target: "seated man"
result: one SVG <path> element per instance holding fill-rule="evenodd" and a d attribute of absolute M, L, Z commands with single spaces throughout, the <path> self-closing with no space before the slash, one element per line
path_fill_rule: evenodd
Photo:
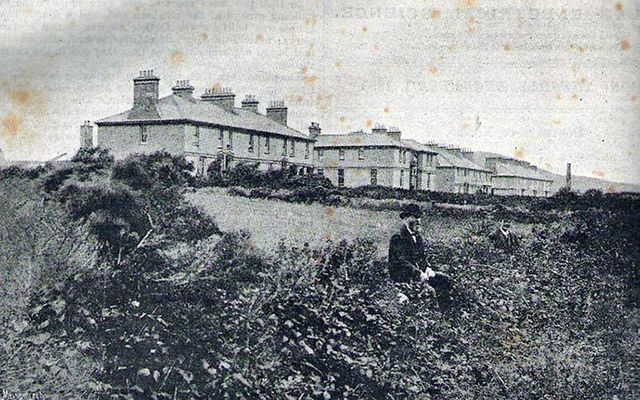
<path fill-rule="evenodd" d="M 422 282 L 427 290 L 437 295 L 439 304 L 442 309 L 448 307 L 450 299 L 450 279 L 446 274 L 433 271 L 429 266 L 423 267 L 426 263 L 424 242 L 419 232 L 422 216 L 422 212 L 417 204 L 407 204 L 401 212 L 399 217 L 403 219 L 403 225 L 399 233 L 392 236 L 389 248 L 389 273 L 392 280 L 399 283 Z"/>
<path fill-rule="evenodd" d="M 511 227 L 509 223 L 501 223 L 498 229 L 489 235 L 489 238 L 493 243 L 495 247 L 504 250 L 508 252 L 515 251 L 519 246 L 519 238 L 511 231 Z"/>

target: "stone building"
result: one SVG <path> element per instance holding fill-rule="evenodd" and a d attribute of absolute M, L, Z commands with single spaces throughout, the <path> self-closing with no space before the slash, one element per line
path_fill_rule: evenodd
<path fill-rule="evenodd" d="M 384 127 L 378 126 L 369 133 L 360 131 L 343 134 L 320 134 L 316 135 L 315 156 L 318 172 L 323 174 L 335 185 L 341 187 L 354 187 L 368 185 L 379 185 L 388 187 L 409 189 L 415 178 L 411 175 L 412 149 L 400 140 L 400 132 L 395 130 L 388 131 Z"/>
<path fill-rule="evenodd" d="M 492 170 L 477 164 L 465 157 L 462 149 L 431 143 L 424 145 L 437 153 L 436 180 L 436 191 L 455 193 L 490 193 L 492 185 Z"/>
<path fill-rule="evenodd" d="M 411 149 L 410 174 L 410 189 L 437 191 L 436 180 L 437 153 L 428 147 L 412 139 L 401 140 L 405 144 Z"/>
<path fill-rule="evenodd" d="M 501 156 L 499 157 L 490 157 L 486 159 L 486 167 L 494 171 L 492 181 L 493 183 L 492 194 L 499 195 L 533 196 L 538 197 L 547 197 L 551 195 L 551 187 L 553 180 L 546 174 L 528 162 Z"/>
<path fill-rule="evenodd" d="M 492 182 L 493 184 L 491 193 L 497 195 L 530 196 L 546 197 L 552 195 L 552 187 L 553 179 L 549 173 L 540 169 L 526 161 L 519 160 L 496 153 L 479 151 L 473 152 L 467 151 L 463 153 L 467 159 L 484 166 L 492 171 Z"/>
<path fill-rule="evenodd" d="M 159 78 L 151 71 L 141 71 L 139 76 L 133 79 L 133 105 L 129 110 L 97 121 L 97 146 L 109 149 L 117 160 L 133 153 L 150 153 L 163 150 L 175 155 L 183 155 L 195 165 L 197 174 L 203 174 L 214 160 L 219 160 L 222 169 L 241 162 L 257 163 L 261 171 L 293 165 L 304 171 L 312 169 L 314 165 L 314 140 L 307 135 L 287 126 L 288 110 L 283 101 L 274 101 L 266 109 L 266 114 L 259 113 L 259 102 L 250 94 L 241 103 L 241 107 L 235 106 L 235 94 L 228 88 L 215 88 L 207 90 L 198 98 L 193 97 L 194 88 L 187 80 L 179 81 L 172 88 L 172 94 L 159 98 Z"/>

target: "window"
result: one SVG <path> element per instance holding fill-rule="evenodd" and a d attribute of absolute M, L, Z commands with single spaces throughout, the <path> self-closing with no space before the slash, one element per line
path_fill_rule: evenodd
<path fill-rule="evenodd" d="M 233 132 L 229 131 L 228 132 L 228 136 L 229 142 L 227 146 L 228 149 L 233 149 Z"/>
<path fill-rule="evenodd" d="M 196 173 L 200 176 L 204 175 L 206 170 L 205 168 L 206 162 L 206 157 L 204 156 L 200 156 L 198 160 L 198 165 Z"/>
<path fill-rule="evenodd" d="M 324 176 L 324 169 L 322 168 L 318 168 L 317 170 L 317 174 L 321 176 Z"/>
<path fill-rule="evenodd" d="M 404 164 L 405 162 L 406 164 L 406 151 L 404 150 L 400 150 L 400 162 Z"/>
<path fill-rule="evenodd" d="M 344 187 L 344 169 L 338 169 L 337 172 L 338 183 L 338 187 Z"/>
<path fill-rule="evenodd" d="M 249 136 L 249 143 L 248 152 L 253 153 L 254 149 L 254 136 L 255 135 L 251 134 Z"/>
<path fill-rule="evenodd" d="M 399 181 L 400 187 L 402 187 L 404 186 L 404 170 L 401 170 L 400 173 L 400 183 Z"/>
<path fill-rule="evenodd" d="M 317 149 L 318 159 L 321 160 L 323 159 L 323 149 Z"/>
<path fill-rule="evenodd" d="M 358 159 L 360 160 L 364 160 L 364 150 L 361 146 L 359 149 L 358 147 Z"/>
<path fill-rule="evenodd" d="M 148 143 L 148 139 L 147 128 L 146 126 L 140 126 L 140 142 L 143 143 Z"/>
<path fill-rule="evenodd" d="M 285 138 L 283 139 L 282 156 L 286 156 L 287 154 L 287 139 Z"/>
<path fill-rule="evenodd" d="M 309 142 L 306 142 L 305 147 L 305 159 L 308 159 L 309 158 L 310 146 Z"/>
<path fill-rule="evenodd" d="M 343 149 L 339 149 L 339 158 L 341 161 L 345 159 L 345 150 Z"/>
<path fill-rule="evenodd" d="M 264 154 L 269 154 L 270 150 L 270 137 L 266 137 L 265 140 L 264 150 Z M 269 164 L 270 166 L 272 165 L 270 164 Z"/>
<path fill-rule="evenodd" d="M 432 174 L 428 173 L 427 176 L 427 189 L 430 189 L 431 187 Z"/>
<path fill-rule="evenodd" d="M 195 126 L 195 130 L 193 138 L 193 144 L 195 147 L 199 147 L 200 143 L 200 128 L 199 126 Z"/>
<path fill-rule="evenodd" d="M 295 157 L 295 140 L 291 140 L 290 153 L 290 157 Z"/>
<path fill-rule="evenodd" d="M 371 173 L 370 180 L 371 185 L 376 185 L 378 184 L 377 179 L 377 174 L 378 170 L 376 169 L 372 169 L 370 173 Z"/>
<path fill-rule="evenodd" d="M 223 147 L 224 139 L 224 131 L 220 130 L 219 133 L 219 146 L 222 147 Z"/>

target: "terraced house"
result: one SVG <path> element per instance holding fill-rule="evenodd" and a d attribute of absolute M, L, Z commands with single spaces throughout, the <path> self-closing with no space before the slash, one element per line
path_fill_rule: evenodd
<path fill-rule="evenodd" d="M 335 185 L 341 187 L 354 187 L 368 185 L 379 185 L 388 187 L 409 189 L 416 180 L 412 174 L 411 164 L 412 160 L 411 148 L 400 140 L 400 131 L 393 129 L 388 130 L 383 127 L 378 126 L 369 133 L 360 131 L 343 134 L 316 134 L 315 155 L 318 171 L 323 174 Z"/>
<path fill-rule="evenodd" d="M 438 191 L 454 193 L 490 193 L 492 186 L 492 177 L 493 171 L 487 168 L 477 164 L 467 158 L 465 155 L 469 153 L 458 148 L 441 145 L 433 143 L 429 143 L 425 145 L 438 154 L 437 159 L 436 186 Z"/>
<path fill-rule="evenodd" d="M 410 176 L 410 189 L 437 191 L 436 180 L 437 153 L 428 147 L 412 139 L 401 140 L 405 144 L 411 149 L 411 160 L 410 165 L 411 169 Z"/>
<path fill-rule="evenodd" d="M 183 155 L 195 165 L 198 174 L 204 174 L 211 163 L 218 159 L 222 170 L 241 162 L 257 163 L 260 170 L 294 166 L 304 173 L 310 171 L 314 165 L 314 140 L 305 134 L 287 126 L 288 110 L 283 101 L 274 101 L 266 109 L 265 115 L 259 112 L 259 102 L 250 94 L 241 103 L 241 107 L 235 107 L 235 95 L 230 89 L 222 88 L 207 89 L 198 99 L 193 96 L 194 88 L 187 80 L 179 81 L 172 88 L 172 94 L 159 99 L 159 78 L 151 71 L 141 71 L 139 76 L 133 79 L 133 104 L 131 108 L 119 114 L 96 121 L 97 129 L 97 145 L 109 149 L 117 160 L 133 153 L 149 153 L 164 150 L 175 155 Z"/>
<path fill-rule="evenodd" d="M 533 196 L 538 197 L 547 197 L 551 195 L 551 187 L 553 180 L 545 173 L 526 161 L 518 160 L 502 156 L 494 156 L 486 159 L 486 166 L 494 172 L 492 180 L 493 182 L 492 194 L 499 195 Z"/>

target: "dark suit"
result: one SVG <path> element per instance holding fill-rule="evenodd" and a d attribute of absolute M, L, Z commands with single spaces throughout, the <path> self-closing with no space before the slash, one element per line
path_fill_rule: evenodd
<path fill-rule="evenodd" d="M 411 233 L 405 225 L 398 234 L 392 236 L 389 248 L 389 273 L 391 278 L 394 282 L 401 283 L 419 282 L 421 274 L 425 270 L 424 266 L 425 260 L 425 247 L 423 239 L 418 232 Z M 451 281 L 447 274 L 435 271 L 435 275 L 423 283 L 424 289 L 431 293 L 437 298 L 440 309 L 443 310 L 449 309 L 451 302 Z"/>
<path fill-rule="evenodd" d="M 502 249 L 506 251 L 513 251 L 519 247 L 519 239 L 514 233 L 510 231 L 506 234 L 499 229 L 498 229 L 489 236 L 490 239 L 493 243 L 496 248 Z"/>
<path fill-rule="evenodd" d="M 389 251 L 389 273 L 392 281 L 406 283 L 413 281 L 418 281 L 423 270 L 422 265 L 424 261 L 424 243 L 422 237 L 416 232 L 412 235 L 405 225 L 398 234 L 393 235 L 390 242 Z"/>

